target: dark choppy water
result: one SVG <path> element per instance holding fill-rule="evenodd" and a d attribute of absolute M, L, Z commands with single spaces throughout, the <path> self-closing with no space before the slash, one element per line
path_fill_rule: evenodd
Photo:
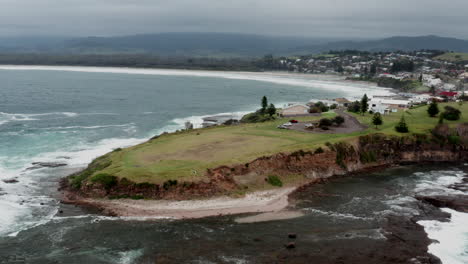
<path fill-rule="evenodd" d="M 296 208 L 306 215 L 296 219 L 250 224 L 238 224 L 234 222 L 235 216 L 184 221 L 159 220 L 155 221 L 143 221 L 102 217 L 81 209 L 68 206 L 62 207 L 65 215 L 57 215 L 60 205 L 55 197 L 58 179 L 85 165 L 94 158 L 115 148 L 135 144 L 156 134 L 181 128 L 187 119 L 200 125 L 201 116 L 229 112 L 239 112 L 255 109 L 260 97 L 267 94 L 274 103 L 360 95 L 363 88 L 334 83 L 316 82 L 308 79 L 280 77 L 257 77 L 228 74 L 209 76 L 181 76 L 163 73 L 157 75 L 139 74 L 50 71 L 22 71 L 0 70 L 0 180 L 17 178 L 18 183 L 10 184 L 0 181 L 0 263 L 73 263 L 152 263 L 156 260 L 172 263 L 245 263 L 268 262 L 276 259 L 284 250 L 288 232 L 299 233 L 298 244 L 302 250 L 323 250 L 341 246 L 354 240 L 371 245 L 385 242 L 380 226 L 387 215 L 394 214 L 410 216 L 418 213 L 416 202 L 410 197 L 416 192 L 447 192 L 446 186 L 461 179 L 464 168 L 410 168 L 394 169 L 373 175 L 337 180 L 330 184 L 315 186 L 299 197 Z M 67 167 L 56 169 L 26 170 L 34 161 L 65 162 Z M 458 251 L 451 254 L 457 259 L 467 258 Z M 461 236 L 461 252 L 466 246 L 466 237 Z M 319 192 L 327 196 L 316 196 Z"/>

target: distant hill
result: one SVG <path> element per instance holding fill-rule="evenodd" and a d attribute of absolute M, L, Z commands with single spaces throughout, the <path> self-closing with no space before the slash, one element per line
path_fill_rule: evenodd
<path fill-rule="evenodd" d="M 380 51 L 395 51 L 399 50 L 408 51 L 425 49 L 438 50 L 443 50 L 459 52 L 468 52 L 468 41 L 460 39 L 435 36 L 431 35 L 429 36 L 407 37 L 397 36 L 379 40 L 363 41 L 347 41 L 333 42 L 322 45 L 313 45 L 296 49 L 296 52 L 301 53 L 319 53 L 331 50 L 347 50 L 345 49 L 356 50 L 371 51 L 375 52 Z"/>
<path fill-rule="evenodd" d="M 282 55 L 295 55 L 320 53 L 332 50 L 343 50 L 347 49 L 371 51 L 383 51 L 433 49 L 460 52 L 468 52 L 468 41 L 459 39 L 434 36 L 408 37 L 394 37 L 377 40 L 344 40 L 316 38 L 288 37 L 279 37 L 243 34 L 219 33 L 158 33 L 127 36 L 107 37 L 68 38 L 60 37 L 38 37 L 0 38 L 0 53 L 88 54 L 150 54 L 164 56 L 247 57 L 255 57 L 267 54 Z"/>

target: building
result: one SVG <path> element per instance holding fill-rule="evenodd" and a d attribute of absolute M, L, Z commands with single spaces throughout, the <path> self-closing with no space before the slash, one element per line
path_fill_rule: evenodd
<path fill-rule="evenodd" d="M 350 101 L 345 98 L 337 98 L 333 100 L 339 107 L 348 107 L 348 105 L 352 102 Z"/>
<path fill-rule="evenodd" d="M 310 108 L 305 105 L 299 104 L 295 104 L 297 105 L 288 106 L 283 109 L 280 113 L 280 115 L 285 117 L 290 116 L 299 116 L 308 115 L 309 113 L 308 111 L 309 109 Z"/>
<path fill-rule="evenodd" d="M 443 91 L 438 94 L 438 95 L 442 97 L 446 97 L 452 99 L 452 98 L 456 98 L 458 95 L 458 93 L 456 92 Z"/>
<path fill-rule="evenodd" d="M 402 100 L 390 99 L 372 98 L 369 103 L 369 109 L 375 112 L 383 113 L 392 112 L 396 112 L 400 109 L 407 109 L 412 106 L 412 102 L 409 100 Z"/>

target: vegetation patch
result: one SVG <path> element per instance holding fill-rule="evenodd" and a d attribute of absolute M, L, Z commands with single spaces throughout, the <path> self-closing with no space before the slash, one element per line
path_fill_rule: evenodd
<path fill-rule="evenodd" d="M 94 183 L 98 183 L 102 185 L 107 189 L 110 189 L 118 183 L 118 178 L 112 175 L 104 173 L 101 173 L 91 177 L 90 181 Z"/>
<path fill-rule="evenodd" d="M 268 176 L 266 180 L 270 185 L 278 187 L 282 187 L 283 185 L 282 181 L 281 180 L 278 176 L 274 175 L 269 175 L 271 176 Z"/>

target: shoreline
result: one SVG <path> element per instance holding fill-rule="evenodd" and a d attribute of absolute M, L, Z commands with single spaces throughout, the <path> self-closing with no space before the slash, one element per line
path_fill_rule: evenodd
<path fill-rule="evenodd" d="M 226 196 L 222 196 L 201 200 L 183 200 L 179 201 L 173 200 L 159 200 L 105 199 L 100 199 L 86 198 L 69 191 L 65 191 L 62 196 L 61 202 L 67 204 L 96 208 L 104 215 L 124 217 L 160 218 L 183 219 L 192 219 L 226 215 L 234 215 L 248 213 L 261 213 L 278 212 L 286 208 L 289 204 L 288 199 L 290 194 L 294 192 L 297 188 L 293 187 L 286 187 L 278 189 L 263 191 L 258 191 L 246 194 L 243 198 L 234 198 Z"/>
<path fill-rule="evenodd" d="M 58 65 L 22 65 L 0 64 L 0 70 L 27 70 L 50 71 L 60 71 L 77 72 L 100 73 L 134 74 L 151 75 L 184 76 L 221 78 L 243 80 L 249 80 L 273 83 L 296 86 L 323 88 L 341 91 L 344 89 L 368 89 L 367 93 L 371 93 L 373 89 L 378 89 L 377 94 L 393 94 L 395 90 L 391 88 L 379 87 L 374 83 L 369 82 L 345 80 L 347 76 L 343 76 L 331 74 L 316 74 L 298 73 L 282 71 L 266 71 L 262 72 L 248 71 L 220 71 L 204 69 L 182 69 L 160 68 L 116 67 L 90 66 Z"/>

